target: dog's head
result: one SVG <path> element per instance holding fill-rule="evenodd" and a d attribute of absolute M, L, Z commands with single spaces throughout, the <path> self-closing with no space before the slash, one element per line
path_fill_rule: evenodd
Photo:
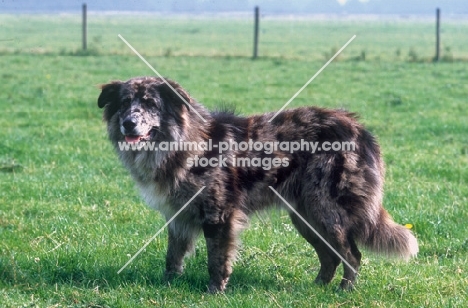
<path fill-rule="evenodd" d="M 144 77 L 131 79 L 125 82 L 120 81 L 116 81 L 106 84 L 101 87 L 102 91 L 98 99 L 98 105 L 101 109 L 105 107 L 103 118 L 107 122 L 110 129 L 111 139 L 122 140 L 132 143 L 151 140 L 159 141 L 172 139 L 175 127 L 183 127 L 189 107 L 185 103 L 191 103 L 191 99 L 187 92 L 177 83 L 168 79 L 166 84 L 162 78 Z"/>

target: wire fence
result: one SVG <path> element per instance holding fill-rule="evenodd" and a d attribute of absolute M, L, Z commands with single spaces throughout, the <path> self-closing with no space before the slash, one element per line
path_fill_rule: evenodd
<path fill-rule="evenodd" d="M 337 60 L 362 61 L 394 61 L 429 62 L 435 59 L 448 62 L 468 60 L 468 21 L 448 20 L 435 24 L 435 18 L 405 18 L 390 16 L 379 18 L 375 16 L 348 16 L 302 15 L 296 16 L 275 15 L 256 10 L 252 13 L 189 15 L 165 15 L 158 13 L 111 13 L 87 12 L 87 7 L 84 3 L 81 17 L 77 14 L 31 15 L 2 15 L 2 25 L 5 30 L 0 45 L 0 55 L 17 54 L 27 54 L 97 56 L 130 55 L 128 50 L 117 37 L 119 33 L 132 40 L 145 56 L 170 57 L 224 57 L 269 58 L 309 61 L 325 60 L 335 53 L 344 41 L 352 35 L 357 35 L 357 39 L 345 54 L 341 55 Z"/>

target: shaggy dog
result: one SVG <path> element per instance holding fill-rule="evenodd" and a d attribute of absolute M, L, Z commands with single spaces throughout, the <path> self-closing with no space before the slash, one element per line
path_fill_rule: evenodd
<path fill-rule="evenodd" d="M 209 292 L 223 291 L 232 272 L 232 265 L 236 255 L 239 232 L 247 226 L 249 216 L 253 213 L 276 205 L 285 207 L 298 231 L 316 250 L 321 266 L 315 281 L 324 285 L 331 281 L 339 264 L 343 262 L 344 274 L 340 284 L 341 289 L 352 289 L 361 260 L 358 243 L 376 252 L 407 259 L 418 252 L 417 241 L 410 231 L 394 222 L 382 206 L 382 191 L 384 180 L 384 167 L 376 140 L 356 119 L 356 115 L 340 110 L 330 110 L 313 107 L 305 107 L 283 111 L 270 121 L 274 113 L 242 117 L 226 111 L 211 112 L 194 100 L 177 82 L 151 77 L 140 77 L 123 82 L 116 81 L 103 85 L 97 106 L 104 109 L 103 119 L 107 124 L 109 137 L 121 160 L 132 176 L 149 206 L 158 210 L 169 220 L 197 191 L 206 186 L 169 225 L 165 276 L 170 278 L 183 272 L 183 258 L 193 250 L 196 239 L 202 231 L 206 240 L 208 254 Z M 354 149 L 345 151 L 328 145 L 338 143 L 354 144 Z M 292 205 L 297 214 L 285 205 L 274 192 L 273 189 Z M 328 151 L 311 150 L 312 144 L 328 146 Z M 305 221 L 331 245 L 332 249 L 307 225 Z M 194 146 L 182 147 L 184 141 Z M 259 148 L 263 144 L 263 150 L 256 150 L 251 147 Z M 147 148 L 148 144 L 160 149 Z M 302 148 L 297 150 L 299 140 Z M 167 147 L 179 145 L 178 149 Z"/>

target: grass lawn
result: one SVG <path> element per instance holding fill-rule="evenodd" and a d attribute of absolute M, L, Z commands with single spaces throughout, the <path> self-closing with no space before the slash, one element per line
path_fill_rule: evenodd
<path fill-rule="evenodd" d="M 90 55 L 79 57 L 79 19 L 72 16 L 2 15 L 0 23 L 5 30 L 3 37 L 13 39 L 0 43 L 0 108 L 0 307 L 361 307 L 464 307 L 468 301 L 468 104 L 468 61 L 468 23 L 445 24 L 445 62 L 431 64 L 433 25 L 425 22 L 289 21 L 265 20 L 262 35 L 261 53 L 267 57 L 251 61 L 251 24 L 248 20 L 166 19 L 136 19 L 130 16 L 90 16 Z M 398 223 L 411 223 L 420 245 L 419 256 L 407 263 L 386 260 L 366 252 L 355 292 L 337 292 L 338 278 L 325 288 L 312 283 L 320 267 L 315 252 L 295 231 L 285 212 L 268 212 L 252 218 L 251 227 L 242 235 L 243 245 L 226 294 L 205 295 L 208 279 L 205 241 L 199 240 L 195 256 L 187 260 L 186 273 L 169 285 L 162 280 L 167 233 L 163 232 L 120 276 L 116 272 L 164 223 L 162 216 L 146 207 L 110 146 L 97 104 L 98 84 L 114 80 L 153 74 L 117 37 L 118 32 L 135 46 L 160 73 L 178 81 L 196 98 L 210 108 L 226 103 L 235 105 L 240 113 L 247 114 L 278 110 L 326 62 L 327 58 L 353 35 L 358 36 L 336 61 L 329 65 L 288 107 L 311 105 L 335 108 L 343 107 L 360 114 L 362 122 L 379 138 L 387 168 L 384 205 Z M 145 23 L 160 31 L 141 30 Z"/>

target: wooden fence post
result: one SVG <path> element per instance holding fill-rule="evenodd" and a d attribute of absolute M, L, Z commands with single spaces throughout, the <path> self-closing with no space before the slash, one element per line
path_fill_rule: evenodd
<path fill-rule="evenodd" d="M 254 44 L 253 55 L 253 59 L 256 59 L 258 55 L 258 41 L 259 23 L 259 8 L 260 7 L 256 6 L 254 12 L 254 16 L 255 20 L 254 25 Z"/>
<path fill-rule="evenodd" d="M 436 51 L 434 61 L 438 62 L 440 59 L 440 10 L 438 7 L 436 10 Z"/>
<path fill-rule="evenodd" d="M 85 52 L 87 49 L 87 7 L 86 3 L 83 3 L 82 8 L 82 47 Z"/>

